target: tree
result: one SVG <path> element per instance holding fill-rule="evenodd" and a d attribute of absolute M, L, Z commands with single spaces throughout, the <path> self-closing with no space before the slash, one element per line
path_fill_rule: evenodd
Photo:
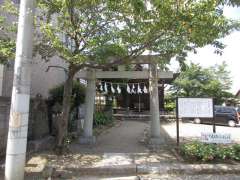
<path fill-rule="evenodd" d="M 215 46 L 218 53 L 225 47 L 217 39 L 225 36 L 238 26 L 235 22 L 227 20 L 222 14 L 220 6 L 223 2 L 215 0 L 197 1 L 173 1 L 169 0 L 163 1 L 154 0 L 148 1 L 149 6 L 147 6 L 144 0 L 129 1 L 129 0 L 116 1 L 110 0 L 61 0 L 38 0 L 38 6 L 39 12 L 36 21 L 37 25 L 41 27 L 41 32 L 37 31 L 40 38 L 35 48 L 45 60 L 57 54 L 68 63 L 67 73 L 68 77 L 65 83 L 63 105 L 63 116 L 60 127 L 58 139 L 58 145 L 61 146 L 64 138 L 67 133 L 68 120 L 72 87 L 72 83 L 74 76 L 80 69 L 87 68 L 104 68 L 118 65 L 119 64 L 129 63 L 144 52 L 148 51 L 157 53 L 158 61 L 168 63 L 171 58 L 175 56 L 182 66 L 188 51 L 195 51 L 196 47 L 201 47 L 207 44 L 211 44 Z"/>
<path fill-rule="evenodd" d="M 3 64 L 7 63 L 9 59 L 14 59 L 15 53 L 16 47 L 15 49 L 16 44 L 15 40 L 16 36 L 16 26 L 15 21 L 10 21 L 10 23 L 7 19 L 7 16 L 2 15 L 1 17 L 0 15 L 0 63 Z M 8 0 L 1 4 L 0 9 L 1 13 L 6 15 L 6 14 L 10 17 L 15 17 L 18 15 L 18 11 L 17 10 L 12 4 L 9 0 Z"/>
<path fill-rule="evenodd" d="M 230 6 L 237 6 L 237 8 L 240 4 L 240 1 L 238 0 L 223 0 L 223 4 L 226 4 Z"/>
<path fill-rule="evenodd" d="M 202 47 L 207 44 L 213 44 L 219 52 L 224 47 L 217 39 L 225 36 L 237 27 L 236 23 L 226 19 L 223 15 L 219 6 L 220 2 L 215 0 L 197 1 L 179 1 L 175 2 L 170 0 L 162 1 L 152 0 L 147 7 L 144 0 L 129 1 L 129 0 L 116 1 L 108 0 L 96 0 L 92 1 L 80 0 L 56 0 L 52 1 L 44 0 L 39 0 L 39 6 L 42 14 L 39 22 L 43 35 L 43 39 L 37 48 L 44 58 L 48 58 L 54 55 L 58 55 L 68 63 L 68 77 L 65 83 L 64 89 L 63 110 L 63 116 L 60 127 L 58 139 L 58 147 L 62 146 L 64 137 L 67 133 L 69 111 L 70 97 L 72 89 L 72 83 L 74 76 L 80 69 L 87 68 L 104 68 L 130 62 L 146 51 L 154 52 L 158 54 L 158 61 L 169 59 L 175 55 L 182 65 L 188 51 L 194 51 L 198 47 Z"/>
<path fill-rule="evenodd" d="M 220 65 L 216 65 L 212 67 L 208 68 L 204 68 L 197 64 L 192 63 L 187 67 L 185 71 L 181 72 L 179 76 L 173 83 L 171 90 L 174 95 L 174 96 L 191 97 L 213 97 L 215 101 L 215 104 L 221 104 L 228 98 L 234 97 L 233 96 L 229 91 L 231 87 L 232 83 L 231 79 L 229 76 L 229 72 L 226 70 L 227 66 L 225 62 L 224 62 Z"/>

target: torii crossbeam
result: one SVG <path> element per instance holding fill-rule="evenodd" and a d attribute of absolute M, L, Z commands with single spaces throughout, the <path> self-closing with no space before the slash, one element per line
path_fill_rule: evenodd
<path fill-rule="evenodd" d="M 110 78 L 111 79 L 149 79 L 150 77 L 148 69 L 143 71 L 96 71 L 95 74 L 96 79 L 106 79 Z M 158 72 L 157 74 L 159 79 L 172 79 L 173 77 L 173 73 L 171 72 L 167 72 L 158 70 Z M 86 79 L 87 79 L 89 71 L 79 71 L 76 76 L 77 78 Z"/>

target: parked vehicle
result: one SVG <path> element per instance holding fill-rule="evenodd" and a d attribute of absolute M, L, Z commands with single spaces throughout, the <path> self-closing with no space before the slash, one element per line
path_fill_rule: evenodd
<path fill-rule="evenodd" d="M 227 125 L 231 127 L 235 127 L 238 123 L 239 125 L 239 116 L 238 111 L 234 108 L 236 107 L 224 106 L 214 106 L 215 116 L 215 124 L 220 125 Z M 194 118 L 193 121 L 198 124 L 203 123 L 208 123 L 212 124 L 213 120 L 212 118 Z"/>

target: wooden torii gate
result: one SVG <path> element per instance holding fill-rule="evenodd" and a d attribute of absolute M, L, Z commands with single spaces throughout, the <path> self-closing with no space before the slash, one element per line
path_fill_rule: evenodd
<path fill-rule="evenodd" d="M 159 107 L 158 83 L 159 78 L 168 79 L 173 79 L 173 72 L 164 72 L 157 69 L 157 64 L 149 64 L 149 69 L 142 71 L 103 71 L 97 71 L 93 69 L 78 72 L 77 78 L 85 79 L 87 80 L 86 97 L 86 111 L 84 123 L 84 130 L 83 137 L 80 138 L 79 142 L 82 144 L 88 144 L 95 143 L 95 138 L 93 135 L 93 119 L 94 109 L 96 90 L 96 79 L 105 79 L 109 78 L 111 79 L 118 78 L 125 79 L 123 78 L 130 79 L 149 79 L 150 106 L 151 133 L 151 142 L 155 144 L 159 144 L 163 143 L 163 138 L 160 137 L 160 130 Z"/>

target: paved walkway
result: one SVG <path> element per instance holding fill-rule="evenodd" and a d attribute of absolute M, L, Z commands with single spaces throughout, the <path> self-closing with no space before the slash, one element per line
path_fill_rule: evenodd
<path fill-rule="evenodd" d="M 71 145 L 71 150 L 74 152 L 78 152 L 99 153 L 145 153 L 149 152 L 148 148 L 140 141 L 143 139 L 144 134 L 144 130 L 146 130 L 149 126 L 149 121 L 119 121 L 116 126 L 112 127 L 113 128 L 108 129 L 104 132 L 98 137 L 95 145 L 81 145 L 75 144 Z"/>

